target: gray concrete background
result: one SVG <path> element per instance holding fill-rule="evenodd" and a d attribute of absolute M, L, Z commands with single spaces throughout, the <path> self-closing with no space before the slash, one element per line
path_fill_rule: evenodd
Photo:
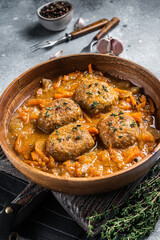
<path fill-rule="evenodd" d="M 121 57 L 131 60 L 145 67 L 155 74 L 160 79 L 160 0 L 127 0 L 70 0 L 74 6 L 74 15 L 72 20 L 66 30 L 56 33 L 45 30 L 38 22 L 35 9 L 49 1 L 43 0 L 0 0 L 0 95 L 10 82 L 16 77 L 31 67 L 46 60 L 59 50 L 63 50 L 63 55 L 79 53 L 84 46 L 87 45 L 95 34 L 95 32 L 67 43 L 64 43 L 48 50 L 43 50 L 32 53 L 29 51 L 29 47 L 38 42 L 48 39 L 52 39 L 54 40 L 62 36 L 67 32 L 72 32 L 75 21 L 79 17 L 83 17 L 86 21 L 87 24 L 105 17 L 109 19 L 115 16 L 119 17 L 121 21 L 118 27 L 109 33 L 110 36 L 120 39 L 124 45 L 124 50 Z M 152 240 L 160 240 L 160 220 L 153 234 L 147 239 Z"/>

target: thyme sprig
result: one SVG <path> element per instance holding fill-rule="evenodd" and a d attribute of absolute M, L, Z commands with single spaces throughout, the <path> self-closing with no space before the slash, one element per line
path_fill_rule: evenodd
<path fill-rule="evenodd" d="M 147 236 L 153 231 L 154 227 L 160 216 L 160 161 L 155 167 L 151 169 L 149 173 L 143 182 L 134 190 L 126 202 L 118 206 L 113 206 L 108 210 L 104 212 L 100 213 L 95 212 L 93 216 L 88 217 L 89 224 L 88 227 L 89 228 L 88 235 L 94 235 L 94 229 L 93 225 L 98 219 L 105 222 L 101 227 L 101 239 L 116 240 L 116 239 L 129 240 L 138 240 L 143 239 Z M 107 219 L 111 212 L 114 212 L 114 217 L 110 219 Z"/>

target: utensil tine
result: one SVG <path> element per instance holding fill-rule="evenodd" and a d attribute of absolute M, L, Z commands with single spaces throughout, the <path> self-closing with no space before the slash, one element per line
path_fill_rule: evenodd
<path fill-rule="evenodd" d="M 31 52 L 35 51 L 41 48 L 44 48 L 50 45 L 46 43 L 47 44 L 43 43 L 44 44 L 40 43 L 42 44 L 38 44 L 35 46 L 33 46 L 30 48 Z"/>

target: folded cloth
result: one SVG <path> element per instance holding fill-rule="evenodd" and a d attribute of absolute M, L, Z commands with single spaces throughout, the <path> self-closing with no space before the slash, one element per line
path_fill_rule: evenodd
<path fill-rule="evenodd" d="M 122 203 L 128 196 L 131 191 L 143 180 L 144 176 L 142 178 L 138 179 L 135 183 L 131 184 L 126 187 L 119 190 L 108 193 L 101 194 L 92 196 L 80 196 L 64 194 L 62 193 L 52 192 L 54 196 L 62 206 L 82 228 L 86 231 L 88 231 L 88 222 L 87 217 L 92 216 L 95 211 L 100 213 L 101 212 L 105 211 L 110 208 L 113 204 L 118 205 Z M 0 171 L 10 174 L 27 182 L 31 184 L 31 181 L 18 172 L 8 160 L 7 158 L 1 149 L 0 150 Z M 94 223 L 94 230 L 96 236 L 100 231 L 102 222 L 99 221 Z M 41 188 L 41 192 L 45 189 Z M 37 196 L 32 196 L 33 198 Z"/>

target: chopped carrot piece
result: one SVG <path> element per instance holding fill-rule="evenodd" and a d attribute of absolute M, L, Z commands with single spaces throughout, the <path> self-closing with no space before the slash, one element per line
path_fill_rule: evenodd
<path fill-rule="evenodd" d="M 37 162 L 41 161 L 41 159 L 39 155 L 36 151 L 32 151 L 34 152 L 31 152 L 31 156 L 34 161 L 39 161 Z"/>
<path fill-rule="evenodd" d="M 142 140 L 145 142 L 153 141 L 154 143 L 155 140 L 153 136 L 150 132 L 146 130 L 147 131 L 144 131 L 140 134 L 142 134 Z"/>
<path fill-rule="evenodd" d="M 123 99 L 129 97 L 131 94 L 131 92 L 126 90 L 123 90 L 118 88 L 114 88 L 114 90 L 118 93 L 119 97 Z"/>
<path fill-rule="evenodd" d="M 113 149 L 111 145 L 109 147 L 109 152 L 111 160 L 114 161 L 119 169 L 123 169 L 124 167 L 124 163 L 123 158 L 121 154 L 121 151 L 117 149 Z"/>
<path fill-rule="evenodd" d="M 68 81 L 69 80 L 69 76 L 68 75 L 64 75 L 63 80 L 64 81 Z"/>
<path fill-rule="evenodd" d="M 99 113 L 94 116 L 97 118 L 101 118 L 103 114 L 101 113 Z"/>
<path fill-rule="evenodd" d="M 45 149 L 45 141 L 44 140 L 40 140 L 36 142 L 35 143 L 35 151 L 37 152 L 44 162 L 48 162 L 49 160 L 50 159 L 46 156 Z"/>
<path fill-rule="evenodd" d="M 140 98 L 140 102 L 145 102 L 146 105 L 147 101 L 147 100 L 145 95 L 142 95 Z"/>
<path fill-rule="evenodd" d="M 37 163 L 39 162 L 29 160 L 25 160 L 24 162 L 33 167 L 40 165 Z"/>
<path fill-rule="evenodd" d="M 92 74 L 93 72 L 92 68 L 92 64 L 90 64 L 88 65 L 89 71 L 89 73 Z"/>
<path fill-rule="evenodd" d="M 63 98 L 68 98 L 73 96 L 73 93 L 71 92 L 64 91 L 61 93 L 55 93 L 54 98 L 54 99 Z"/>
<path fill-rule="evenodd" d="M 93 127 L 89 127 L 88 130 L 92 136 L 98 135 L 99 132 L 97 128 Z"/>
<path fill-rule="evenodd" d="M 136 122 L 142 122 L 142 118 L 143 116 L 141 112 L 137 112 L 135 113 L 130 113 L 129 115 L 134 118 Z"/>
<path fill-rule="evenodd" d="M 87 121 L 87 122 L 92 123 L 92 121 L 90 117 L 85 113 L 83 111 L 83 114 L 85 118 Z"/>
<path fill-rule="evenodd" d="M 19 115 L 19 116 L 23 121 L 24 124 L 27 124 L 29 121 L 29 114 L 25 112 L 21 112 Z"/>
<path fill-rule="evenodd" d="M 129 95 L 131 104 L 133 107 L 136 107 L 136 101 L 132 94 Z"/>
<path fill-rule="evenodd" d="M 30 121 L 31 120 L 36 119 L 38 119 L 39 114 L 38 110 L 37 112 L 32 112 L 29 116 Z"/>
<path fill-rule="evenodd" d="M 147 105 L 145 104 L 147 103 L 143 102 L 137 105 L 137 109 L 140 111 L 142 109 Z"/>
<path fill-rule="evenodd" d="M 62 79 L 62 77 L 59 77 L 57 82 L 55 83 L 53 83 L 53 87 L 56 88 L 60 87 Z"/>
<path fill-rule="evenodd" d="M 122 153 L 124 158 L 124 160 L 126 164 L 131 163 L 135 160 L 134 159 L 140 156 L 142 158 L 146 157 L 145 156 L 138 148 L 137 146 L 133 146 L 135 147 L 131 147 Z"/>
<path fill-rule="evenodd" d="M 52 99 L 30 99 L 29 101 L 28 99 L 27 105 L 34 106 L 42 104 L 47 103 L 52 101 Z"/>

